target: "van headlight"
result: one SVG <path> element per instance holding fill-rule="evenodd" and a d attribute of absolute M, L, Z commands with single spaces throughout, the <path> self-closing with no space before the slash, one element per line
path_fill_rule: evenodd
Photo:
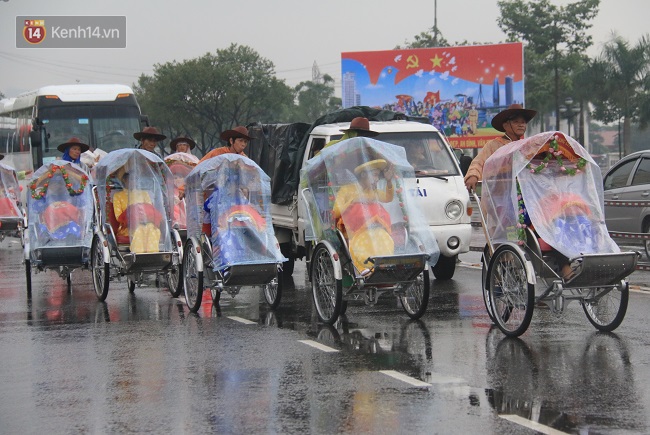
<path fill-rule="evenodd" d="M 445 208 L 445 212 L 447 216 L 450 220 L 456 220 L 460 218 L 463 212 L 463 207 L 461 202 L 457 200 L 453 200 L 448 202 Z"/>

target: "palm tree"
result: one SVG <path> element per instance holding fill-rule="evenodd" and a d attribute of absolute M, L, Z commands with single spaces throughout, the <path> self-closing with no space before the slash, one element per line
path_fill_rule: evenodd
<path fill-rule="evenodd" d="M 601 75 L 601 80 L 594 84 L 594 97 L 592 101 L 595 107 L 594 118 L 604 122 L 623 121 L 623 147 L 625 156 L 631 152 L 631 123 L 638 120 L 644 128 L 648 123 L 648 115 L 650 115 L 650 53 L 650 39 L 646 34 L 633 46 L 620 36 L 613 35 L 612 39 L 606 43 L 600 56 L 592 62 L 592 68 Z"/>

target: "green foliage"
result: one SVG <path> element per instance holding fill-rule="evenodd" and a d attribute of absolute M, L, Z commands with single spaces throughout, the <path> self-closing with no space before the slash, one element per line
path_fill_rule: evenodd
<path fill-rule="evenodd" d="M 298 104 L 295 110 L 297 120 L 310 123 L 328 113 L 341 108 L 341 99 L 334 97 L 334 88 L 333 86 L 334 80 L 330 75 L 324 74 L 321 84 L 313 81 L 305 81 L 298 84 L 294 89 L 297 95 L 297 100 Z"/>
<path fill-rule="evenodd" d="M 408 49 L 421 48 L 444 47 L 451 46 L 448 42 L 442 35 L 440 31 L 435 26 L 431 27 L 432 28 L 422 32 L 414 37 L 414 41 L 410 42 L 406 41 L 404 46 L 396 46 L 395 49 L 400 49 L 404 48 Z"/>
<path fill-rule="evenodd" d="M 606 43 L 600 56 L 591 62 L 590 66 L 592 71 L 594 83 L 592 91 L 592 102 L 594 106 L 594 118 L 603 122 L 623 121 L 623 141 L 625 156 L 633 150 L 632 141 L 633 131 L 631 127 L 632 123 L 638 122 L 641 128 L 647 128 L 650 117 L 650 40 L 649 36 L 643 36 L 633 47 L 629 42 L 618 36 L 613 35 L 611 40 Z"/>
<path fill-rule="evenodd" d="M 285 121 L 293 106 L 293 93 L 291 88 L 275 77 L 273 62 L 263 58 L 250 47 L 233 44 L 226 49 L 217 50 L 215 54 L 208 53 L 201 57 L 181 62 L 176 61 L 155 65 L 153 76 L 142 75 L 135 86 L 135 91 L 144 113 L 149 115 L 151 123 L 161 128 L 169 136 L 188 135 L 195 139 L 200 152 L 204 153 L 220 145 L 218 137 L 221 132 L 236 125 L 245 125 L 251 122 L 276 122 Z"/>
<path fill-rule="evenodd" d="M 568 95 L 573 89 L 574 78 L 573 74 L 579 64 L 585 62 L 584 53 L 587 48 L 592 45 L 592 39 L 586 32 L 592 26 L 590 22 L 597 14 L 600 0 L 581 0 L 562 6 L 556 6 L 548 0 L 501 0 L 497 2 L 502 14 L 497 22 L 500 27 L 508 36 L 510 41 L 519 40 L 526 42 L 525 55 L 525 74 L 528 106 L 543 112 L 550 110 L 549 102 L 553 102 L 552 109 L 555 113 L 559 113 L 560 98 Z M 556 121 L 556 129 L 559 129 L 559 117 Z"/>

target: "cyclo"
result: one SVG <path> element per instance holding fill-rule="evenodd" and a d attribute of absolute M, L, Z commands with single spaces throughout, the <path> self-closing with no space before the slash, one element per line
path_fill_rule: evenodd
<path fill-rule="evenodd" d="M 95 233 L 92 244 L 91 259 L 94 286 L 98 299 L 102 301 L 106 299 L 110 281 L 126 275 L 129 291 L 134 292 L 136 285 L 142 284 L 146 275 L 155 274 L 158 282 L 168 282 L 171 295 L 176 296 L 177 288 L 173 284 L 182 256 L 182 243 L 179 233 L 172 227 L 173 207 L 173 177 L 166 163 L 153 153 L 138 149 L 121 149 L 110 153 L 98 162 L 94 168 L 96 180 L 95 194 L 97 201 Z"/>
<path fill-rule="evenodd" d="M 235 298 L 243 286 L 261 286 L 267 303 L 273 309 L 279 305 L 282 294 L 282 280 L 281 265 L 286 259 L 281 253 L 271 222 L 270 205 L 271 190 L 270 179 L 255 162 L 246 157 L 235 154 L 224 154 L 201 162 L 186 178 L 187 235 L 182 266 L 185 296 L 190 311 L 197 312 L 202 302 L 204 288 L 209 287 L 214 305 L 218 308 L 221 293 L 225 291 Z"/>
<path fill-rule="evenodd" d="M 589 154 L 578 142 L 560 132 L 546 132 L 502 146 L 484 164 L 480 213 L 487 240 L 483 256 L 483 293 L 486 309 L 492 320 L 506 336 L 518 336 L 525 332 L 530 324 L 535 306 L 546 306 L 557 315 L 563 313 L 567 303 L 578 300 L 590 322 L 599 331 L 614 331 L 623 321 L 628 304 L 629 286 L 626 277 L 634 271 L 639 256 L 638 252 L 622 252 L 609 236 L 604 221 L 604 202 L 601 171 Z"/>
<path fill-rule="evenodd" d="M 72 271 L 78 268 L 88 268 L 90 261 L 90 251 L 93 234 L 93 223 L 94 203 L 89 176 L 79 165 L 63 160 L 56 160 L 44 165 L 35 172 L 28 185 L 30 191 L 27 195 L 27 233 L 24 239 L 24 251 L 27 292 L 31 293 L 31 274 L 33 269 L 37 272 L 49 269 L 57 271 L 61 278 L 65 279 L 70 288 Z"/>
<path fill-rule="evenodd" d="M 185 179 L 199 162 L 198 158 L 188 153 L 178 152 L 169 155 L 165 157 L 165 162 L 168 166 L 173 176 L 174 189 L 173 198 L 173 217 L 172 224 L 173 228 L 177 230 L 184 245 L 187 238 L 186 210 L 185 191 Z M 183 290 L 182 271 L 182 259 L 175 273 L 170 276 L 171 280 L 169 283 L 170 287 L 170 291 L 174 297 L 179 296 Z"/>
<path fill-rule="evenodd" d="M 429 228 L 424 217 L 414 203 L 417 192 L 417 180 L 413 167 L 408 163 L 404 148 L 364 137 L 346 140 L 325 148 L 316 156 L 308 161 L 301 175 L 301 193 L 310 221 L 305 239 L 314 242 L 309 254 L 309 273 L 316 310 L 321 321 L 332 325 L 346 310 L 349 299 L 363 299 L 367 305 L 374 305 L 383 293 L 397 296 L 409 318 L 418 319 L 426 312 L 430 289 L 429 266 L 436 263 L 440 253 L 436 240 Z"/>
<path fill-rule="evenodd" d="M 6 237 L 15 237 L 20 238 L 23 244 L 23 232 L 27 225 L 26 214 L 20 202 L 20 188 L 15 169 L 10 166 L 0 163 L 0 242 Z M 0 159 L 5 157 L 0 155 Z"/>

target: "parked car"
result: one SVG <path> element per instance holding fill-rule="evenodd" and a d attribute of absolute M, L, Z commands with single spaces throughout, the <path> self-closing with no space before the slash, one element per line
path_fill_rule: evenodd
<path fill-rule="evenodd" d="M 619 161 L 604 175 L 604 200 L 613 200 L 636 201 L 650 200 L 650 149 L 630 154 Z M 614 232 L 650 233 L 650 207 L 639 207 L 633 206 L 619 207 L 605 205 L 605 217 L 608 230 Z M 643 243 L 646 253 L 650 259 L 650 240 L 644 240 Z"/>

